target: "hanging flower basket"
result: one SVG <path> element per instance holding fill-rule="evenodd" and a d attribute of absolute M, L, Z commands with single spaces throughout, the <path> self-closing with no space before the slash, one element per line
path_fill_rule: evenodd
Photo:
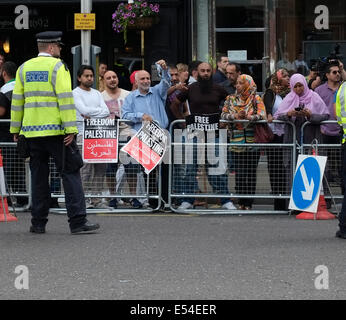
<path fill-rule="evenodd" d="M 122 3 L 119 4 L 116 10 L 112 15 L 113 22 L 112 26 L 114 30 L 118 33 L 123 32 L 125 45 L 127 41 L 127 28 L 145 30 L 151 27 L 155 22 L 154 18 L 158 18 L 159 10 L 159 4 L 155 4 L 149 3 L 144 0 L 134 0 L 134 2 L 130 4 Z"/>

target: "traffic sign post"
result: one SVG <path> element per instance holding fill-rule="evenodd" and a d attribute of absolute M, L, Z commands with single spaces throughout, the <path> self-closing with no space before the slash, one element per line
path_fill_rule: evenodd
<path fill-rule="evenodd" d="M 317 211 L 322 181 L 326 164 L 327 158 L 323 156 L 319 156 L 299 155 L 292 187 L 291 196 L 289 205 L 289 209 L 294 210 L 316 213 Z"/>

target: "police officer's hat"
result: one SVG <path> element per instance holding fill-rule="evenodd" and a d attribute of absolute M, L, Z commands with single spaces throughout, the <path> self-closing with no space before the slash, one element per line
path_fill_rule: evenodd
<path fill-rule="evenodd" d="M 46 31 L 44 32 L 38 33 L 36 34 L 36 38 L 38 43 L 58 43 L 59 45 L 63 45 L 62 41 L 61 43 L 61 38 L 63 33 L 60 31 Z"/>

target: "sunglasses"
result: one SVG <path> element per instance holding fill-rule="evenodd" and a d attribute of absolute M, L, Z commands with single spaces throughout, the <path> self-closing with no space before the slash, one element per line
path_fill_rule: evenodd
<path fill-rule="evenodd" d="M 335 74 L 339 74 L 342 72 L 335 70 L 331 72 L 332 74 L 337 75 Z"/>

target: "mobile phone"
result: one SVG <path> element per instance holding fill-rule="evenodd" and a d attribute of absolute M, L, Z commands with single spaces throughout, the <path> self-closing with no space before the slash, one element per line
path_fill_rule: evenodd
<path fill-rule="evenodd" d="M 303 110 L 304 108 L 304 104 L 300 104 L 299 106 L 295 108 L 295 111 L 299 111 L 298 112 Z"/>

